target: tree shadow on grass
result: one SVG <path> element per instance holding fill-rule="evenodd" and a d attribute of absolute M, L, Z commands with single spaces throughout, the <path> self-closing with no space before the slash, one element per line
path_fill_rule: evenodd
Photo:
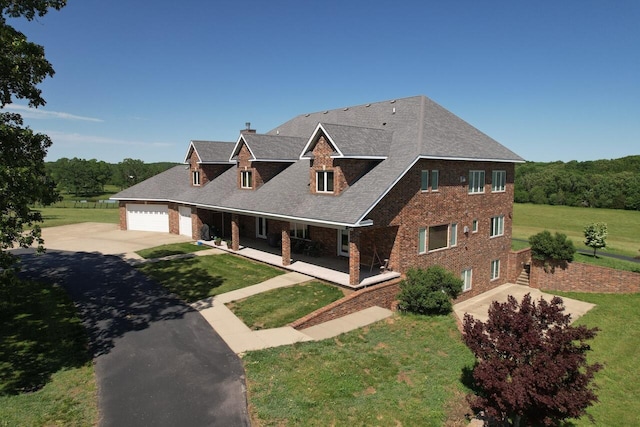
<path fill-rule="evenodd" d="M 75 304 L 89 337 L 90 353 L 94 358 L 107 353 L 112 349 L 117 339 L 132 331 L 138 331 L 148 328 L 151 323 L 181 318 L 187 313 L 193 310 L 189 306 L 119 258 L 95 253 L 75 252 L 52 252 L 42 256 L 26 255 L 22 257 L 22 276 L 30 279 L 57 284 L 65 288 Z"/>
<path fill-rule="evenodd" d="M 0 275 L 0 360 L 0 395 L 36 391 L 45 385 L 53 372 L 67 368 L 76 368 L 82 366 L 91 360 L 86 348 L 87 338 L 83 327 L 73 305 L 64 291 L 58 287 L 32 281 L 22 281 L 12 275 Z"/>
<path fill-rule="evenodd" d="M 190 258 L 173 261 L 162 261 L 151 264 L 145 264 L 139 267 L 140 270 L 154 279 L 186 302 L 191 303 L 207 298 L 215 294 L 215 290 L 225 283 L 225 279 L 220 276 L 214 276 L 207 270 L 200 266 L 200 258 Z"/>

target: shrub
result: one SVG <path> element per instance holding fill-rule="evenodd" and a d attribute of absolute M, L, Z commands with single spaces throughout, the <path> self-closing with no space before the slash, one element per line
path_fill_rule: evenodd
<path fill-rule="evenodd" d="M 587 352 L 591 349 L 587 341 L 593 339 L 599 329 L 570 325 L 570 315 L 564 313 L 564 306 L 561 298 L 555 296 L 549 303 L 542 298 L 536 304 L 527 293 L 520 304 L 512 295 L 505 303 L 493 302 L 490 307 L 488 320 L 484 323 L 466 314 L 463 321 L 464 341 L 478 359 L 472 373 L 479 394 L 468 399 L 474 411 L 482 411 L 493 420 L 509 425 L 556 425 L 561 421 L 586 415 L 586 409 L 598 400 L 592 382 L 595 373 L 603 367 L 599 363 L 587 364 Z"/>
<path fill-rule="evenodd" d="M 406 277 L 400 284 L 400 292 L 398 296 L 398 308 L 403 311 L 407 311 L 420 314 L 446 314 L 452 311 L 452 299 L 455 299 L 460 293 L 462 289 L 463 281 L 441 266 L 432 266 L 426 270 L 418 269 L 411 269 L 407 272 Z"/>
<path fill-rule="evenodd" d="M 532 253 L 532 258 L 540 261 L 569 262 L 573 261 L 574 255 L 576 251 L 572 241 L 564 234 L 556 232 L 554 237 L 549 231 L 545 230 L 530 237 L 529 242 Z"/>

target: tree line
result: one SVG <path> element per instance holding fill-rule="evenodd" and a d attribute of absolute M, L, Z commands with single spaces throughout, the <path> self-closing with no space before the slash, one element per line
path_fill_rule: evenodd
<path fill-rule="evenodd" d="M 94 159 L 66 158 L 61 158 L 53 162 L 46 162 L 46 169 L 60 190 L 78 197 L 85 197 L 103 193 L 105 185 L 114 185 L 121 189 L 129 187 L 168 169 L 177 164 L 168 162 L 146 163 L 138 159 L 127 158 L 117 164 L 113 164 Z"/>
<path fill-rule="evenodd" d="M 636 210 L 640 210 L 640 155 L 608 160 L 558 162 L 527 162 L 516 166 L 514 200 L 518 203 L 527 203 L 557 205 Z"/>

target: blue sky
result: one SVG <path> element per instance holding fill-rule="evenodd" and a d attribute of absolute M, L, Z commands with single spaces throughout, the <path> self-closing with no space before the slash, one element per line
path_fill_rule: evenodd
<path fill-rule="evenodd" d="M 591 160 L 640 154 L 640 0 L 622 0 L 613 2 L 581 0 L 524 2 L 516 1 L 445 1 L 277 0 L 263 1 L 69 0 L 67 7 L 32 22 L 9 21 L 34 41 L 43 45 L 57 75 L 41 84 L 48 105 L 31 112 L 22 99 L 5 108 L 21 112 L 31 129 L 49 134 L 54 142 L 46 160 L 71 157 L 118 162 L 126 158 L 182 162 L 190 139 L 235 141 L 247 121 L 259 132 L 267 132 L 298 114 L 424 94 L 530 161 Z"/>

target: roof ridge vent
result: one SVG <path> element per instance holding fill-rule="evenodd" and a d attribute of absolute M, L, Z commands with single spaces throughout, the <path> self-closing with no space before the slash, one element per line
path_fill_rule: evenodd
<path fill-rule="evenodd" d="M 396 102 L 397 101 L 394 99 L 389 102 L 392 104 Z"/>

